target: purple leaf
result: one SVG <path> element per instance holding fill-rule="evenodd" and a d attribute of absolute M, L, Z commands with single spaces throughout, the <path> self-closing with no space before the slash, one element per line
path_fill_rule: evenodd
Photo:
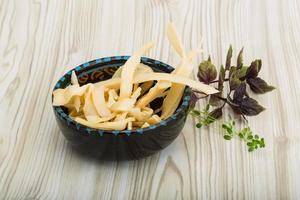
<path fill-rule="evenodd" d="M 247 79 L 247 82 L 253 92 L 260 94 L 263 94 L 267 92 L 271 91 L 276 88 L 274 87 L 269 85 L 262 79 L 258 77 L 254 78 L 251 78 Z"/>

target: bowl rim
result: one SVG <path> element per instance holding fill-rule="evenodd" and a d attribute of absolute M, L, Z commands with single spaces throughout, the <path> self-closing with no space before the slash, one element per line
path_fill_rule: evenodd
<path fill-rule="evenodd" d="M 186 86 L 182 97 L 182 101 L 174 113 L 168 118 L 158 123 L 145 128 L 140 128 L 132 130 L 121 130 L 123 131 L 115 130 L 111 131 L 107 130 L 97 129 L 88 127 L 75 121 L 66 114 L 62 108 L 63 106 L 52 106 L 55 114 L 68 126 L 75 128 L 80 132 L 85 133 L 89 135 L 93 133 L 97 133 L 96 135 L 102 136 L 105 135 L 125 135 L 129 136 L 133 134 L 142 134 L 155 129 L 163 126 L 167 126 L 170 122 L 176 120 L 179 114 L 187 110 L 191 102 L 191 87 Z M 112 56 L 108 57 L 104 57 L 89 61 L 79 65 L 69 70 L 58 80 L 53 89 L 51 97 L 52 97 L 51 104 L 53 101 L 53 91 L 60 88 L 65 88 L 61 86 L 63 85 L 66 79 L 70 79 L 73 70 L 80 74 L 85 71 L 89 68 L 93 68 L 89 70 L 91 70 L 99 64 L 103 65 L 108 64 L 112 61 L 128 60 L 130 56 Z M 159 65 L 164 67 L 162 70 L 167 73 L 169 73 L 175 69 L 171 66 L 161 61 L 146 57 L 141 57 L 141 63 L 146 64 L 152 64 Z"/>

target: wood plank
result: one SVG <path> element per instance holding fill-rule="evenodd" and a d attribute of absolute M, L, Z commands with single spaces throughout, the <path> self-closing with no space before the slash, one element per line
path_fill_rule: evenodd
<path fill-rule="evenodd" d="M 32 1 L 0 0 L 0 199 L 296 199 L 300 198 L 299 182 L 300 172 L 300 139 L 299 135 L 300 123 L 300 87 L 300 67 L 300 42 L 299 38 L 300 5 L 297 0 L 284 1 L 276 0 L 255 0 L 249 1 L 219 0 L 130 0 L 122 1 L 110 0 L 68 1 L 56 0 Z M 51 110 L 51 91 L 56 81 L 65 71 L 89 60 L 101 57 L 115 55 L 130 55 L 134 49 L 151 40 L 155 40 L 156 46 L 147 56 L 175 65 L 179 59 L 164 36 L 165 28 L 169 21 L 174 21 L 187 49 L 198 48 L 203 35 L 205 54 L 194 61 L 195 66 L 210 54 L 218 65 L 224 63 L 227 49 L 231 43 L 236 52 L 244 46 L 246 64 L 256 57 L 263 60 L 262 76 L 277 87 L 277 91 L 256 98 L 268 109 L 257 117 L 250 118 L 249 123 L 254 131 L 263 135 L 266 141 L 266 148 L 249 154 L 244 144 L 238 140 L 227 142 L 222 138 L 220 123 L 215 123 L 209 128 L 195 129 L 195 121 L 189 117 L 181 135 L 168 147 L 159 154 L 139 161 L 123 162 L 102 162 L 81 157 L 72 150 L 60 133 Z M 230 113 L 227 109 L 225 116 L 227 120 Z M 204 106 L 204 101 L 197 106 Z"/>

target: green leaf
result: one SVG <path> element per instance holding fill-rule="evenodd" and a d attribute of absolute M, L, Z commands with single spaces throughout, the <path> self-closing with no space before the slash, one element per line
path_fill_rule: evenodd
<path fill-rule="evenodd" d="M 263 148 L 265 147 L 264 138 L 261 138 L 260 143 L 260 147 Z"/>
<path fill-rule="evenodd" d="M 222 128 L 224 129 L 228 129 L 229 128 L 227 124 L 222 124 Z"/>
<path fill-rule="evenodd" d="M 258 76 L 258 74 L 260 71 L 262 65 L 262 61 L 260 59 L 256 59 L 258 60 L 253 61 L 249 67 L 246 72 L 246 78 L 254 78 Z"/>
<path fill-rule="evenodd" d="M 233 135 L 233 128 L 228 127 L 224 130 L 226 130 L 227 134 L 232 135 Z"/>
<path fill-rule="evenodd" d="M 226 64 L 225 67 L 227 71 L 231 66 L 231 61 L 232 55 L 233 49 L 232 51 L 232 47 L 230 44 L 230 46 L 227 53 L 226 62 Z"/>
<path fill-rule="evenodd" d="M 219 73 L 218 88 L 219 91 L 222 92 L 224 87 L 223 84 L 224 86 L 225 74 L 225 70 L 223 65 L 221 65 L 220 72 Z"/>
<path fill-rule="evenodd" d="M 209 56 L 207 60 L 207 61 L 211 62 L 211 57 Z"/>
<path fill-rule="evenodd" d="M 208 60 L 200 63 L 198 70 L 198 79 L 203 82 L 207 84 L 208 84 L 212 81 L 216 79 L 217 75 L 217 71 L 215 66 Z"/>
<path fill-rule="evenodd" d="M 202 126 L 202 124 L 201 123 L 197 123 L 196 126 L 197 128 L 201 128 Z"/>
<path fill-rule="evenodd" d="M 254 78 L 251 78 L 247 79 L 247 82 L 250 87 L 250 89 L 254 92 L 259 94 L 263 94 L 271 91 L 275 89 L 276 88 L 272 86 L 267 84 L 264 80 L 258 77 Z"/>
<path fill-rule="evenodd" d="M 209 110 L 210 106 L 211 105 L 207 104 L 204 110 L 205 113 L 206 111 L 206 114 Z"/>
<path fill-rule="evenodd" d="M 197 110 L 192 110 L 191 113 L 192 111 L 192 115 L 199 116 L 200 114 L 201 113 Z"/>
<path fill-rule="evenodd" d="M 243 66 L 242 68 L 238 70 L 238 76 L 241 81 L 245 80 L 246 78 L 246 73 L 249 67 Z"/>
<path fill-rule="evenodd" d="M 256 100 L 248 97 L 242 100 L 239 105 L 240 106 L 239 109 L 241 113 L 247 116 L 253 116 L 257 115 L 266 109 L 260 105 L 259 104 Z"/>
<path fill-rule="evenodd" d="M 254 151 L 255 149 L 252 147 L 251 147 L 247 150 L 250 152 Z"/>
<path fill-rule="evenodd" d="M 233 68 L 232 72 L 229 79 L 230 90 L 235 90 L 241 83 L 241 82 L 238 75 L 238 70 Z"/>
<path fill-rule="evenodd" d="M 228 135 L 224 135 L 224 139 L 227 140 L 231 140 L 232 138 L 232 137 Z"/>
<path fill-rule="evenodd" d="M 213 116 L 208 115 L 205 121 L 206 125 L 208 125 L 214 122 L 215 120 L 216 122 L 216 118 L 212 117 Z"/>
<path fill-rule="evenodd" d="M 209 115 L 210 116 L 214 118 L 214 119 L 218 119 L 222 116 L 223 112 L 222 113 L 222 108 L 220 107 L 221 108 L 217 108 L 210 112 Z"/>
<path fill-rule="evenodd" d="M 237 62 L 237 69 L 241 69 L 243 65 L 243 49 L 245 48 L 242 48 L 239 53 L 238 55 Z"/>
<path fill-rule="evenodd" d="M 237 68 L 235 66 L 231 66 L 229 70 L 229 78 L 232 74 L 232 73 L 237 71 Z"/>
<path fill-rule="evenodd" d="M 234 132 L 234 121 L 229 121 L 231 122 L 225 123 L 222 124 L 222 128 L 226 131 L 227 135 L 233 136 Z"/>

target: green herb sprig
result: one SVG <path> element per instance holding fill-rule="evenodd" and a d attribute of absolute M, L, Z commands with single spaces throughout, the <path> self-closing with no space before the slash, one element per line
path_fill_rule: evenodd
<path fill-rule="evenodd" d="M 216 119 L 212 113 L 210 112 L 209 111 L 210 106 L 208 103 L 207 106 L 201 111 L 196 110 L 194 109 L 190 111 L 190 113 L 194 118 L 198 119 L 198 123 L 196 125 L 197 128 L 201 128 L 203 126 L 207 126 L 215 121 Z"/>
<path fill-rule="evenodd" d="M 230 140 L 234 137 L 237 136 L 246 143 L 248 147 L 248 151 L 251 152 L 259 148 L 261 148 L 265 147 L 264 138 L 261 138 L 257 135 L 253 135 L 253 134 L 250 128 L 248 127 L 243 128 L 241 131 L 237 131 L 235 128 L 235 122 L 233 121 L 229 121 L 231 122 L 224 123 L 222 124 L 222 128 L 223 128 L 225 132 L 224 139 L 226 140 Z"/>
<path fill-rule="evenodd" d="M 240 50 L 237 58 L 236 65 L 232 65 L 232 52 L 233 54 L 232 46 L 230 46 L 227 53 L 225 67 L 222 64 L 218 72 L 210 57 L 200 63 L 197 74 L 199 81 L 209 84 L 217 83 L 218 94 L 206 95 L 196 91 L 192 91 L 192 101 L 190 113 L 197 120 L 196 127 L 200 128 L 204 126 L 208 126 L 222 117 L 224 108 L 227 104 L 232 110 L 236 114 L 237 118 L 242 118 L 247 124 L 248 122 L 246 116 L 255 116 L 265 110 L 265 108 L 259 104 L 257 100 L 249 96 L 248 89 L 257 94 L 264 94 L 271 91 L 275 88 L 258 76 L 262 66 L 262 61 L 259 59 L 253 60 L 249 66 L 244 65 L 243 60 L 243 49 Z M 226 122 L 221 125 L 225 133 L 224 135 L 224 139 L 229 140 L 234 137 L 237 136 L 247 144 L 249 151 L 253 151 L 256 149 L 265 147 L 264 138 L 259 137 L 258 135 L 254 135 L 248 125 L 240 131 L 235 130 L 235 123 L 232 119 L 230 122 Z M 195 109 L 195 103 L 201 99 L 208 99 L 208 105 L 201 111 Z"/>

